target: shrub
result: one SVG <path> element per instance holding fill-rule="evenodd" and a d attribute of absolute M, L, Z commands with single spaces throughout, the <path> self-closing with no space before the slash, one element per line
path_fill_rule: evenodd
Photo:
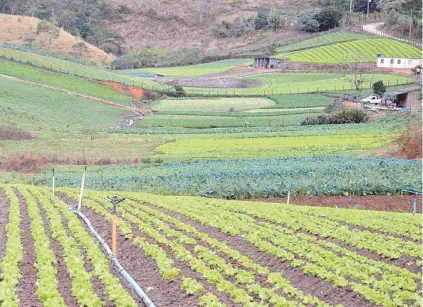
<path fill-rule="evenodd" d="M 339 23 L 343 16 L 343 14 L 337 9 L 333 7 L 323 9 L 315 18 L 319 23 L 319 30 L 322 31 L 326 31 L 334 28 L 339 26 Z"/>
<path fill-rule="evenodd" d="M 32 173 L 38 172 L 44 165 L 44 160 L 35 153 L 31 152 L 25 152 L 27 153 L 16 154 L 18 153 L 12 155 L 8 157 L 0 157 L 0 169 L 7 171 L 15 172 Z"/>
<path fill-rule="evenodd" d="M 338 100 L 326 106 L 324 110 L 327 113 L 333 113 L 340 112 L 343 108 L 343 102 Z"/>
<path fill-rule="evenodd" d="M 361 123 L 367 122 L 368 118 L 367 114 L 362 110 L 343 109 L 343 110 L 335 114 L 331 114 L 321 115 L 311 118 L 307 118 L 301 122 L 301 125 L 315 125 L 338 124 Z"/>
<path fill-rule="evenodd" d="M 386 86 L 384 84 L 382 80 L 378 80 L 380 81 L 375 82 L 372 86 L 374 94 L 379 95 L 381 97 L 385 94 L 386 90 Z"/>
<path fill-rule="evenodd" d="M 269 24 L 269 14 L 266 12 L 262 11 L 258 12 L 258 13 L 254 19 L 254 24 L 255 30 L 261 30 L 267 28 L 267 27 Z"/>
<path fill-rule="evenodd" d="M 321 9 L 317 8 L 318 9 L 314 8 L 312 9 L 308 9 L 297 15 L 297 23 L 299 30 L 307 32 L 315 32 L 319 31 L 320 27 L 320 23 L 317 19 L 321 11 Z"/>
<path fill-rule="evenodd" d="M 398 158 L 415 159 L 422 159 L 422 129 L 421 122 L 418 124 L 408 125 L 405 130 L 398 139 L 397 142 L 399 146 L 399 150 L 397 153 Z"/>
<path fill-rule="evenodd" d="M 286 22 L 284 18 L 280 12 L 276 11 L 272 11 L 268 16 L 268 27 L 274 31 L 280 30 L 281 29 L 285 27 L 285 24 Z"/>

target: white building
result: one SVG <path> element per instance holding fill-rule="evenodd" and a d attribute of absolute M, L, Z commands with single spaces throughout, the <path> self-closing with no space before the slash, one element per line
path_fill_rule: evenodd
<path fill-rule="evenodd" d="M 379 57 L 377 60 L 377 67 L 384 68 L 410 69 L 413 68 L 418 65 L 422 65 L 422 59 L 416 59 L 396 58 L 391 58 Z"/>

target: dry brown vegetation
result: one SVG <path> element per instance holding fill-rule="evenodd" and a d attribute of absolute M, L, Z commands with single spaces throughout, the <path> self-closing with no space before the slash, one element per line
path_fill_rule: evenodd
<path fill-rule="evenodd" d="M 40 20 L 37 18 L 30 17 L 0 14 L 0 41 L 18 45 L 30 44 L 35 47 L 46 49 L 46 38 L 43 34 L 37 35 L 37 26 Z M 98 48 L 88 43 L 84 43 L 85 47 L 82 53 L 80 48 L 78 48 L 78 43 L 83 43 L 83 41 L 72 35 L 60 28 L 60 35 L 57 39 L 53 40 L 50 49 L 52 51 L 59 52 L 69 56 L 77 57 L 87 61 L 94 62 L 100 65 L 109 65 L 115 58 L 113 55 L 109 54 Z"/>
<path fill-rule="evenodd" d="M 403 133 L 398 139 L 399 150 L 396 155 L 396 156 L 400 158 L 413 159 L 422 159 L 422 127 L 421 122 L 417 124 L 408 125 L 406 130 Z"/>
<path fill-rule="evenodd" d="M 0 126 L 0 140 L 16 140 L 14 141 L 21 140 L 31 139 L 34 137 L 29 132 L 19 129 L 13 127 L 5 126 Z"/>
<path fill-rule="evenodd" d="M 29 173 L 36 173 L 43 169 L 46 164 L 67 165 L 112 165 L 135 164 L 142 162 L 140 157 L 114 159 L 107 157 L 102 157 L 98 159 L 90 159 L 80 156 L 81 157 L 58 156 L 48 156 L 40 155 L 34 152 L 26 152 L 22 153 L 17 153 L 7 156 L 0 156 L 0 171 Z"/>
<path fill-rule="evenodd" d="M 224 52 L 245 47 L 251 48 L 263 46 L 264 41 L 269 43 L 300 36 L 308 36 L 303 32 L 290 30 L 277 33 L 254 34 L 237 38 L 233 37 L 229 38 L 219 39 L 212 36 L 212 26 L 216 23 L 223 21 L 231 22 L 238 18 L 244 18 L 255 15 L 260 9 L 277 9 L 294 17 L 298 11 L 306 8 L 310 8 L 314 1 L 308 0 L 303 1 L 273 0 L 221 0 L 211 1 L 207 0 L 151 1 L 117 0 L 106 0 L 109 4 L 116 5 L 123 4 L 128 6 L 131 10 L 125 21 L 108 25 L 126 38 L 125 46 L 128 51 L 139 51 L 142 44 L 154 41 L 160 48 L 177 48 L 189 46 L 197 46 L 209 50 Z"/>

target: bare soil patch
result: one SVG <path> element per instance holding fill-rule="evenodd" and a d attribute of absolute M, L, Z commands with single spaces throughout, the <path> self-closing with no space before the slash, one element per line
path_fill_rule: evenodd
<path fill-rule="evenodd" d="M 350 208 L 354 208 L 354 203 L 357 202 L 357 208 L 366 210 L 389 211 L 408 212 L 412 212 L 414 195 L 368 195 L 364 196 L 352 196 L 351 201 L 348 196 L 322 196 L 300 197 L 292 197 L 289 203 L 299 205 L 318 206 L 327 207 Z M 275 198 L 267 198 L 253 199 L 253 201 L 279 203 L 287 203 L 287 198 Z M 417 212 L 422 213 L 422 196 L 417 196 Z"/>

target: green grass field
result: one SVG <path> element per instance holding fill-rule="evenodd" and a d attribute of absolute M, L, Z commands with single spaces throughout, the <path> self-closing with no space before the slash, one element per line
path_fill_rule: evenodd
<path fill-rule="evenodd" d="M 325 46 L 289 53 L 279 54 L 278 58 L 286 58 L 291 61 L 296 62 L 321 63 L 326 64 L 341 64 L 350 61 L 371 62 L 375 62 L 377 58 L 378 53 L 382 53 L 386 57 L 409 58 L 421 58 L 422 54 L 420 49 L 402 42 L 386 38 L 378 38 L 376 39 L 355 40 L 353 41 L 333 44 Z"/>
<path fill-rule="evenodd" d="M 279 108 L 286 109 L 291 108 L 295 109 L 302 108 L 310 108 L 325 107 L 334 101 L 334 99 L 330 97 L 321 95 L 309 94 L 286 94 L 284 95 L 278 95 L 270 96 L 270 98 L 276 102 L 276 105 L 265 108 L 268 109 L 281 109 Z"/>
<path fill-rule="evenodd" d="M 189 111 L 218 112 L 229 112 L 231 108 L 233 108 L 232 112 L 244 111 L 266 107 L 270 107 L 275 105 L 275 102 L 266 98 L 216 98 L 214 99 L 172 99 L 160 100 L 159 103 L 154 105 L 152 109 L 155 111 L 176 111 L 180 112 Z"/>
<path fill-rule="evenodd" d="M 289 52 L 311 48 L 314 48 L 320 46 L 332 44 L 349 41 L 364 39 L 373 37 L 369 35 L 349 32 L 335 32 L 328 34 L 324 35 L 320 35 L 316 37 L 304 40 L 297 43 L 291 44 L 277 48 L 278 54 L 283 54 Z"/>
<path fill-rule="evenodd" d="M 225 60 L 195 65 L 175 67 L 161 68 L 150 68 L 140 69 L 139 71 L 143 72 L 152 73 L 156 73 L 163 74 L 167 76 L 196 76 L 203 75 L 220 73 L 225 72 L 235 67 L 235 66 L 244 64 L 245 65 L 253 62 L 249 59 L 232 59 L 230 60 Z"/>
<path fill-rule="evenodd" d="M 346 137 L 342 135 L 316 136 L 304 136 L 265 138 L 229 139 L 181 139 L 171 143 L 164 144 L 156 149 L 157 154 L 169 159 L 208 159 L 233 157 L 242 158 L 266 158 L 289 157 L 333 154 L 346 153 L 354 153 L 363 152 L 384 146 L 390 143 L 393 139 L 393 135 L 387 135 L 371 134 L 364 134 L 350 135 Z"/>
<path fill-rule="evenodd" d="M 5 79 L 1 79 L 0 96 L 0 120 L 1 124 L 20 128 L 32 131 L 65 131 L 88 130 L 104 130 L 119 123 L 125 111 L 123 111 L 113 107 L 97 103 L 93 101 L 40 87 L 28 85 Z"/>
<path fill-rule="evenodd" d="M 101 80 L 109 80 L 123 83 L 131 86 L 133 84 L 148 89 L 154 88 L 163 90 L 168 89 L 168 87 L 149 79 L 124 75 L 112 71 L 84 65 L 70 61 L 56 58 L 49 56 L 45 56 L 33 53 L 16 50 L 9 48 L 0 47 L 0 57 L 8 59 L 12 59 L 18 62 L 25 63 L 29 63 L 36 66 L 59 72 L 63 72 L 83 77 Z"/>
<path fill-rule="evenodd" d="M 3 74 L 38 83 L 48 85 L 99 98 L 125 105 L 130 105 L 131 97 L 125 95 L 120 93 L 105 85 L 93 82 L 81 77 L 54 72 L 23 64 L 14 62 L 6 61 L 0 59 L 0 74 Z"/>
<path fill-rule="evenodd" d="M 302 111 L 300 114 L 287 114 L 285 113 L 281 115 L 265 114 L 262 116 L 258 116 L 255 114 L 250 115 L 245 113 L 240 116 L 212 116 L 190 115 L 163 115 L 157 114 L 150 115 L 136 122 L 135 127 L 171 127 L 194 128 L 212 128 L 235 127 L 245 127 L 249 122 L 249 126 L 256 127 L 263 126 L 267 127 L 296 125 L 297 121 L 303 120 L 311 114 Z"/>
<path fill-rule="evenodd" d="M 251 82 L 257 81 L 261 84 L 255 87 L 239 89 L 213 88 L 204 88 L 184 87 L 189 95 L 202 95 L 206 96 L 217 95 L 240 96 L 251 96 L 255 95 L 260 96 L 286 94 L 307 93 L 333 91 L 348 90 L 354 90 L 353 84 L 349 81 L 347 77 L 336 73 L 314 73 L 272 73 L 239 78 Z M 373 83 L 379 80 L 383 80 L 386 85 L 407 84 L 414 83 L 414 79 L 410 77 L 390 74 L 370 74 L 363 77 L 367 80 L 362 87 L 362 89 L 371 88 Z"/>

